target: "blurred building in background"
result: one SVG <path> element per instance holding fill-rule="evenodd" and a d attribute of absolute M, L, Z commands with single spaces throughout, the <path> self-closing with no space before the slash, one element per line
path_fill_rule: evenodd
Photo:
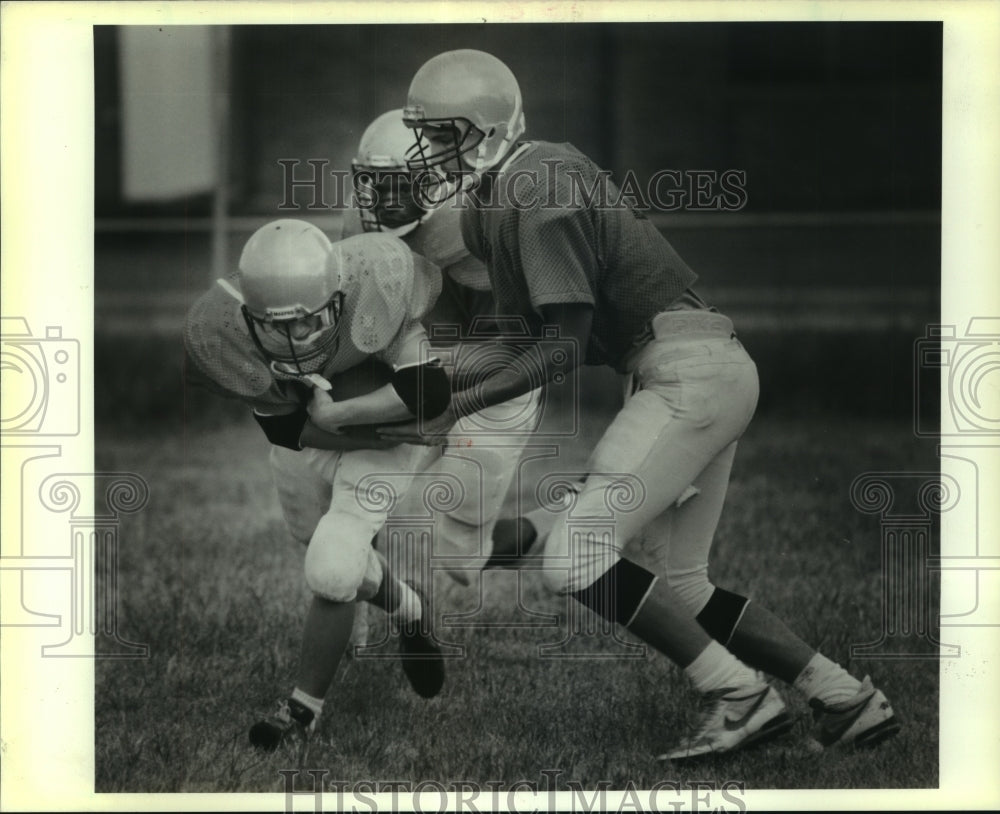
<path fill-rule="evenodd" d="M 185 307 L 218 275 L 230 270 L 249 232 L 273 217 L 303 217 L 336 234 L 340 215 L 332 186 L 317 209 L 308 190 L 297 190 L 298 211 L 279 210 L 286 194 L 284 161 L 298 161 L 297 178 L 312 175 L 312 160 L 328 170 L 346 172 L 363 129 L 377 114 L 404 104 L 409 80 L 423 62 L 440 51 L 465 47 L 487 50 L 505 61 L 521 81 L 529 138 L 571 142 L 619 178 L 631 171 L 642 182 L 660 170 L 745 172 L 746 200 L 738 211 L 654 212 L 654 221 L 703 279 L 698 289 L 748 330 L 787 348 L 781 331 L 895 332 L 902 349 L 937 315 L 940 292 L 942 25 L 934 23 L 767 23 L 680 24 L 337 25 L 95 28 L 95 128 L 96 299 L 98 331 L 174 332 Z M 908 390 L 890 376 L 909 372 L 895 356 L 876 368 L 875 385 Z"/>
<path fill-rule="evenodd" d="M 940 201 L 941 33 L 939 23 L 812 23 L 332 26 L 232 26 L 226 59 L 229 67 L 229 199 L 234 213 L 268 215 L 282 200 L 280 159 L 325 159 L 332 168 L 347 169 L 362 129 L 380 112 L 403 105 L 409 80 L 423 61 L 443 50 L 466 46 L 490 51 L 508 63 L 521 82 L 530 137 L 571 142 L 618 175 L 630 169 L 643 179 L 662 169 L 742 169 L 748 176 L 747 212 L 935 211 Z M 135 186 L 137 160 L 159 176 L 165 192 L 178 191 L 191 173 L 213 182 L 211 113 L 213 94 L 221 91 L 211 71 L 222 43 L 209 27 L 97 28 L 97 215 L 127 214 L 131 205 L 154 199 Z M 172 145 L 188 159 L 176 164 Z M 143 150 L 158 148 L 161 164 Z"/>

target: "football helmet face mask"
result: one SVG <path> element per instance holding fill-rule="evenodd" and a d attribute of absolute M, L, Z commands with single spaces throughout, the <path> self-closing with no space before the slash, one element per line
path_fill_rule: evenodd
<path fill-rule="evenodd" d="M 315 372 L 336 352 L 344 297 L 339 266 L 333 265 L 330 241 L 318 228 L 304 221 L 286 219 L 272 222 L 257 230 L 245 244 L 239 263 L 239 279 L 243 302 L 241 310 L 252 339 L 262 354 L 272 362 L 291 366 L 300 376 Z"/>
<path fill-rule="evenodd" d="M 525 124 L 521 95 L 517 81 L 510 69 L 496 57 L 481 51 L 464 49 L 441 53 L 424 64 L 412 80 L 403 114 L 404 124 L 414 131 L 415 142 L 407 154 L 407 167 L 419 177 L 418 186 L 423 192 L 443 185 L 442 178 L 460 183 L 444 190 L 453 195 L 469 175 L 480 175 L 498 164 L 524 132 Z M 434 199 L 441 200 L 441 191 L 436 190 Z"/>
<path fill-rule="evenodd" d="M 405 156 L 413 141 L 411 132 L 403 123 L 403 111 L 397 109 L 383 114 L 373 121 L 362 135 L 356 155 L 352 162 L 352 181 L 364 231 L 396 231 L 417 223 L 427 213 L 414 196 Z"/>

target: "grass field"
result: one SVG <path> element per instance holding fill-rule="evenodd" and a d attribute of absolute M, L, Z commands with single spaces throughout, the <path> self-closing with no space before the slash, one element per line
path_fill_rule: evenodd
<path fill-rule="evenodd" d="M 565 616 L 566 602 L 543 592 L 537 573 L 489 572 L 482 577 L 483 610 L 475 618 L 497 626 L 473 628 L 443 627 L 441 613 L 475 609 L 479 592 L 441 579 L 434 591 L 440 638 L 465 646 L 466 657 L 448 662 L 448 680 L 441 696 L 426 702 L 411 692 L 395 660 L 351 659 L 342 666 L 305 767 L 328 770 L 328 779 L 504 783 L 539 781 L 542 770 L 559 770 L 559 784 L 647 788 L 661 780 L 740 781 L 749 789 L 926 788 L 938 785 L 938 664 L 934 661 L 869 660 L 848 665 L 850 645 L 877 639 L 881 610 L 880 535 L 877 518 L 861 514 L 850 503 L 848 488 L 855 476 L 870 470 L 925 470 L 937 468 L 933 445 L 916 443 L 906 421 L 839 417 L 831 413 L 793 418 L 771 413 L 759 416 L 742 443 L 714 552 L 713 577 L 720 584 L 746 592 L 787 618 L 798 633 L 859 676 L 870 672 L 892 701 L 905 727 L 895 740 L 871 752 L 815 754 L 805 748 L 808 711 L 798 696 L 785 693 L 799 721 L 791 738 L 690 769 L 656 763 L 654 756 L 671 744 L 693 710 L 694 696 L 680 673 L 665 658 L 558 660 L 539 657 L 539 646 L 560 638 L 559 630 L 512 627 L 525 616 L 515 602 L 519 589 L 525 608 Z M 100 792 L 283 791 L 280 770 L 297 767 L 291 752 L 262 757 L 247 746 L 247 726 L 290 688 L 308 596 L 302 578 L 302 551 L 285 533 L 266 464 L 266 443 L 252 422 L 226 414 L 225 422 L 184 422 L 163 432 L 98 428 L 98 469 L 138 472 L 151 484 L 148 508 L 122 526 L 121 633 L 152 648 L 149 660 L 96 663 L 96 790 Z M 582 644 L 596 655 L 611 651 L 606 639 Z M 582 429 L 591 439 L 602 418 L 595 414 Z M 373 611 L 376 630 L 385 624 Z"/>
<path fill-rule="evenodd" d="M 438 637 L 464 647 L 465 658 L 449 661 L 446 689 L 430 702 L 414 696 L 394 659 L 352 659 L 343 664 L 306 763 L 334 780 L 498 784 L 539 783 L 543 770 L 560 771 L 558 786 L 648 788 L 660 781 L 742 782 L 747 789 L 932 788 L 938 784 L 938 662 L 849 659 L 850 645 L 873 641 L 881 628 L 882 577 L 879 520 L 852 507 L 848 490 L 855 477 L 867 471 L 937 471 L 935 445 L 913 438 L 913 404 L 935 416 L 936 382 L 925 376 L 914 394 L 913 343 L 936 318 L 939 239 L 935 224 L 895 226 L 748 230 L 723 238 L 713 229 L 679 234 L 678 249 L 718 288 L 702 292 L 732 317 L 761 374 L 759 413 L 742 442 L 714 550 L 713 577 L 720 585 L 749 594 L 785 617 L 799 634 L 860 677 L 869 671 L 888 695 L 905 726 L 898 738 L 873 752 L 816 754 L 804 748 L 809 712 L 799 697 L 785 693 L 799 721 L 792 737 L 750 752 L 683 769 L 655 762 L 691 717 L 695 697 L 680 673 L 665 658 L 564 660 L 539 657 L 542 645 L 558 640 L 567 623 L 566 602 L 544 592 L 537 572 L 489 572 L 467 589 L 441 576 L 434 586 Z M 284 791 L 283 770 L 297 768 L 293 753 L 260 757 L 247 744 L 247 727 L 290 689 L 308 597 L 302 574 L 303 550 L 288 537 L 268 475 L 265 440 L 242 407 L 183 387 L 179 326 L 186 306 L 209 284 L 207 235 L 99 235 L 96 268 L 95 404 L 98 470 L 138 472 L 150 483 L 150 503 L 139 515 L 123 517 L 119 583 L 122 636 L 151 646 L 148 661 L 98 661 L 95 695 L 97 792 Z M 565 449 L 560 468 L 578 467 L 615 407 L 619 387 L 614 377 L 590 370 L 580 381 L 584 404 L 578 444 Z M 482 587 L 481 627 L 451 627 L 444 615 L 477 609 Z M 557 616 L 558 628 L 524 628 L 526 610 Z M 594 656 L 618 651 L 605 638 L 576 645 Z"/>

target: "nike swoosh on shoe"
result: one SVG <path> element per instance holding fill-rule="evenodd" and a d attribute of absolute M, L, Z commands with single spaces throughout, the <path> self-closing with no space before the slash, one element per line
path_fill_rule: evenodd
<path fill-rule="evenodd" d="M 755 702 L 744 715 L 737 719 L 732 719 L 726 716 L 723 722 L 724 728 L 728 731 L 732 731 L 737 730 L 745 726 L 749 720 L 762 705 L 770 687 L 766 687 L 759 693 Z"/>

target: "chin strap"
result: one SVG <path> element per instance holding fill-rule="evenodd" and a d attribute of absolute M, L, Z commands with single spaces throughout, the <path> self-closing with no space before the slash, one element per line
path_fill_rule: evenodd
<path fill-rule="evenodd" d="M 222 278 L 218 278 L 216 281 L 219 286 L 241 304 L 245 304 L 242 294 L 228 281 Z"/>
<path fill-rule="evenodd" d="M 516 94 L 514 105 L 511 116 L 506 124 L 505 135 L 498 145 L 492 159 L 487 161 L 485 154 L 486 150 L 485 137 L 478 147 L 476 165 L 474 169 L 476 173 L 481 173 L 495 165 L 507 150 L 524 131 L 525 127 L 525 120 L 520 92 Z"/>
<path fill-rule="evenodd" d="M 513 162 L 531 146 L 531 142 L 525 142 L 507 157 L 496 173 L 499 175 L 505 172 Z"/>
<path fill-rule="evenodd" d="M 398 227 L 392 228 L 387 228 L 380 225 L 378 233 L 398 237 L 403 237 L 415 231 L 424 221 L 425 217 L 416 220 Z"/>
<path fill-rule="evenodd" d="M 332 387 L 329 381 L 318 373 L 311 373 L 305 374 L 292 369 L 290 364 L 274 360 L 270 362 L 270 370 L 277 378 L 298 381 L 324 391 L 330 391 Z"/>

